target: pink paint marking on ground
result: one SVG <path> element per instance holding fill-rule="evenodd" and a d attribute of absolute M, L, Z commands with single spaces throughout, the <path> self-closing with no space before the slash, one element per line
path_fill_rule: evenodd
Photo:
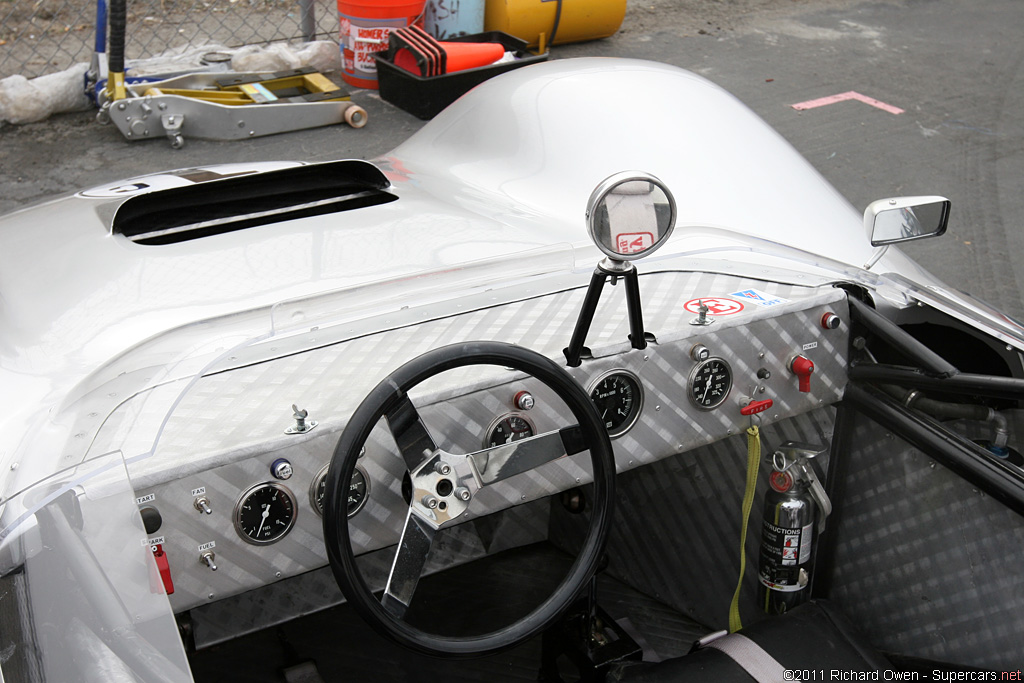
<path fill-rule="evenodd" d="M 890 113 L 897 114 L 905 113 L 903 109 L 888 104 L 853 91 L 848 92 L 790 105 L 797 110 L 805 110 L 824 106 L 847 100 L 856 100 Z"/>

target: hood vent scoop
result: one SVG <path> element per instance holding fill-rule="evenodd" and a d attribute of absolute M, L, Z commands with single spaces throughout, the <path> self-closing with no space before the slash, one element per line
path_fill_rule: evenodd
<path fill-rule="evenodd" d="M 268 224 L 379 205 L 397 200 L 396 196 L 386 191 L 391 185 L 382 172 L 369 162 L 350 160 L 301 166 L 211 181 L 138 195 L 127 200 L 116 209 L 112 224 L 112 231 L 142 245 L 168 245 Z"/>

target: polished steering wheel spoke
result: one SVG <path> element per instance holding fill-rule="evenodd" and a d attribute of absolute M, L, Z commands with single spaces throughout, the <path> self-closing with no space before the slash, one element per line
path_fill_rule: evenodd
<path fill-rule="evenodd" d="M 436 531 L 433 525 L 421 517 L 410 507 L 407 517 L 406 524 L 395 556 L 381 603 L 384 608 L 395 617 L 402 620 L 411 602 L 428 555 Z"/>
<path fill-rule="evenodd" d="M 437 447 L 422 421 L 417 410 L 407 395 L 403 393 L 400 402 L 385 414 L 389 428 L 409 471 L 414 471 L 428 458 L 436 451 Z"/>
<path fill-rule="evenodd" d="M 572 426 L 479 451 L 468 455 L 482 485 L 486 486 L 522 473 L 558 459 L 585 450 L 578 426 Z"/>

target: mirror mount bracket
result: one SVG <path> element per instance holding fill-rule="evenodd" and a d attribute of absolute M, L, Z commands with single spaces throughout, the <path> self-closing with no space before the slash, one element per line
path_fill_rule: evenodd
<path fill-rule="evenodd" d="M 647 345 L 646 336 L 644 328 L 637 270 L 632 263 L 608 258 L 599 263 L 592 276 L 569 346 L 563 351 L 569 367 L 579 367 L 586 339 L 593 321 L 603 288 L 608 278 L 622 277 L 625 283 L 627 309 L 630 328 L 629 338 L 634 349 L 644 349 Z"/>

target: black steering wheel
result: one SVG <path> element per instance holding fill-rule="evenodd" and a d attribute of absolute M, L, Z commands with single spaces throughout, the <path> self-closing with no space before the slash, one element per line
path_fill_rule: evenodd
<path fill-rule="evenodd" d="M 495 342 L 466 342 L 432 350 L 404 364 L 374 388 L 351 416 L 334 453 L 326 479 L 323 526 L 330 564 L 339 587 L 355 610 L 378 632 L 418 652 L 451 657 L 467 657 L 492 653 L 519 644 L 545 629 L 568 608 L 594 574 L 604 548 L 613 512 L 615 469 L 612 447 L 606 430 L 586 392 L 562 367 L 539 353 L 511 344 Z M 454 525 L 481 488 L 583 450 L 589 450 L 594 473 L 593 508 L 586 537 L 572 567 L 553 593 L 528 615 L 494 632 L 466 637 L 450 637 L 428 633 L 404 621 L 436 531 Z M 474 365 L 498 365 L 526 372 L 552 389 L 565 402 L 578 424 L 466 455 L 451 454 L 438 449 L 408 396 L 408 391 L 428 378 L 450 369 Z M 350 542 L 347 515 L 347 490 L 361 447 L 383 415 L 412 479 L 413 494 L 402 535 L 382 598 L 377 600 L 358 569 Z"/>

